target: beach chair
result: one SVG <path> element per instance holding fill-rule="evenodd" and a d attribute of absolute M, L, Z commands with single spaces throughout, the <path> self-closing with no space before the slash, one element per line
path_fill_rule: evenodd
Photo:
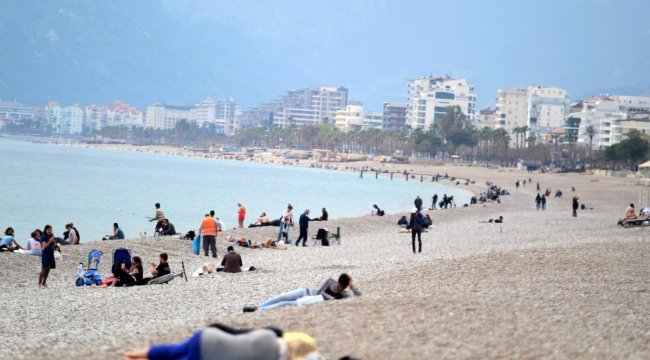
<path fill-rule="evenodd" d="M 334 243 L 338 243 L 336 244 L 340 245 L 341 236 L 340 227 L 337 227 L 337 229 L 336 233 L 331 233 L 329 236 L 330 244 Z"/>

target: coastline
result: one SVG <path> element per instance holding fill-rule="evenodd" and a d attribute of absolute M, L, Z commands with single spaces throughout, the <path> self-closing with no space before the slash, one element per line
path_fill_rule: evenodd
<path fill-rule="evenodd" d="M 189 242 L 163 239 L 95 242 L 64 248 L 64 257 L 50 275 L 50 289 L 38 290 L 35 276 L 41 264 L 37 257 L 1 253 L 3 266 L 0 276 L 0 300 L 10 311 L 0 321 L 0 328 L 12 329 L 0 351 L 0 357 L 37 359 L 94 357 L 100 359 L 119 359 L 123 351 L 161 342 L 177 342 L 211 322 L 219 322 L 239 326 L 277 325 L 287 330 L 301 330 L 314 336 L 327 359 L 350 355 L 367 359 L 440 358 L 566 357 L 645 358 L 650 355 L 650 317 L 646 311 L 649 301 L 646 280 L 650 274 L 646 261 L 650 253 L 645 228 L 623 229 L 615 225 L 627 203 L 637 201 L 639 188 L 632 179 L 604 177 L 582 174 L 530 174 L 543 188 L 564 189 L 565 198 L 550 198 L 546 212 L 534 210 L 535 187 L 528 185 L 503 198 L 502 203 L 433 212 L 434 227 L 423 235 L 423 254 L 411 254 L 410 234 L 399 233 L 395 224 L 399 216 L 345 218 L 310 225 L 310 236 L 322 225 L 342 228 L 342 246 L 297 248 L 292 246 L 286 251 L 239 249 L 246 266 L 255 265 L 260 271 L 237 274 L 219 273 L 202 278 L 176 279 L 167 285 L 132 288 L 98 289 L 73 287 L 77 264 L 95 247 L 104 252 L 101 273 L 109 272 L 112 249 L 127 246 L 147 264 L 163 251 L 169 253 L 172 269 L 179 270 L 181 259 L 190 273 L 208 258 L 192 255 Z M 341 272 L 349 272 L 364 294 L 361 298 L 241 315 L 241 308 L 292 288 L 318 286 L 326 277 L 335 277 Z M 487 180 L 513 190 L 515 180 L 530 176 L 519 170 L 442 166 L 434 170 L 476 179 L 469 188 L 480 190 Z M 277 235 L 277 228 L 225 230 L 218 238 L 219 257 L 225 252 L 224 236 L 231 234 L 258 239 Z M 571 187 L 592 210 L 580 211 L 577 218 L 570 217 Z M 478 222 L 503 214 L 505 224 L 483 224 Z M 91 347 L 78 339 L 94 339 Z M 45 329 L 53 334 L 35 338 Z"/>

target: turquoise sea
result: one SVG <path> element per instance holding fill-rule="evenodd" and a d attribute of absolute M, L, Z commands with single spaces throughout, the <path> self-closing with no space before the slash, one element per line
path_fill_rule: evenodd
<path fill-rule="evenodd" d="M 152 233 L 154 225 L 145 218 L 154 214 L 154 204 L 158 202 L 178 231 L 183 233 L 198 226 L 205 213 L 213 209 L 229 229 L 237 225 L 237 203 L 241 202 L 247 209 L 246 224 L 253 222 L 264 211 L 273 219 L 278 218 L 289 202 L 293 204 L 296 218 L 308 207 L 312 217 L 320 217 L 321 207 L 326 207 L 331 218 L 354 217 L 369 213 L 372 204 L 377 204 L 388 213 L 407 212 L 413 208 L 413 200 L 418 195 L 422 197 L 426 206 L 430 206 L 432 194 L 453 194 L 459 204 L 469 203 L 470 192 L 428 182 L 420 183 L 419 179 L 406 182 L 403 175 L 396 175 L 394 180 L 368 173 L 361 179 L 357 173 L 277 165 L 266 165 L 250 162 L 196 158 L 171 155 L 115 151 L 31 143 L 0 137 L 0 231 L 11 225 L 16 231 L 17 239 L 24 243 L 31 231 L 49 224 L 53 226 L 56 234 L 61 235 L 67 222 L 73 220 L 84 242 L 99 240 L 106 234 L 112 233 L 112 222 L 118 222 L 128 238 L 136 238 L 142 232 Z"/>

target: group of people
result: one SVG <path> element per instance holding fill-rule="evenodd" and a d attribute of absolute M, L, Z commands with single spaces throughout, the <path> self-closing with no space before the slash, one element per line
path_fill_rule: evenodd
<path fill-rule="evenodd" d="M 125 260 L 117 264 L 113 264 L 112 271 L 113 279 L 107 279 L 105 285 L 112 287 L 119 286 L 123 286 L 144 285 L 148 284 L 151 280 L 171 273 L 171 269 L 168 260 L 168 253 L 161 253 L 159 256 L 159 262 L 150 262 L 151 277 L 144 277 L 143 265 L 139 256 L 132 256 L 130 267 Z"/>

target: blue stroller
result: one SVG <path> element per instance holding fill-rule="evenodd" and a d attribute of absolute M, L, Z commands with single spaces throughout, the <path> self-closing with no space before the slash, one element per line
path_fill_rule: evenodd
<path fill-rule="evenodd" d="M 102 253 L 98 249 L 94 249 L 89 252 L 88 257 L 88 264 L 84 267 L 82 263 L 79 264 L 76 282 L 76 286 L 91 285 L 100 285 L 102 281 L 102 276 L 98 273 L 98 268 L 101 258 Z"/>

